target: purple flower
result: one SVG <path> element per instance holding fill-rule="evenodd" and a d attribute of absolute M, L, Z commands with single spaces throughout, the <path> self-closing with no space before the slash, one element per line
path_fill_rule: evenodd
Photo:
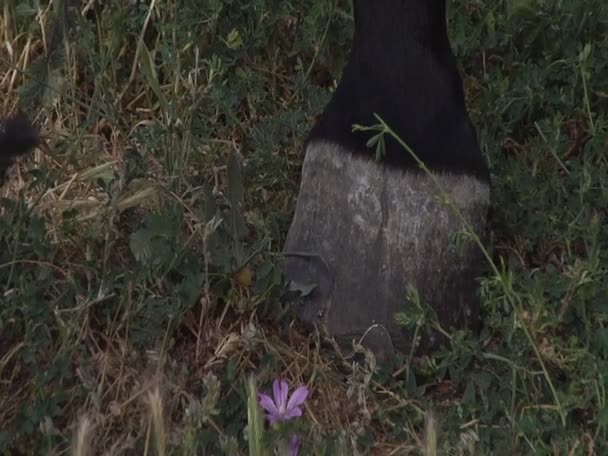
<path fill-rule="evenodd" d="M 273 393 L 274 399 L 268 395 L 259 393 L 258 396 L 260 406 L 267 412 L 266 418 L 272 424 L 278 421 L 286 421 L 302 415 L 302 411 L 300 407 L 305 401 L 309 393 L 307 386 L 301 386 L 294 391 L 288 401 L 289 386 L 287 382 L 283 380 L 275 380 L 273 383 Z"/>
<path fill-rule="evenodd" d="M 301 442 L 299 437 L 297 436 L 299 435 L 294 434 L 291 439 L 290 442 L 288 452 L 289 450 L 289 456 L 298 456 Z"/>

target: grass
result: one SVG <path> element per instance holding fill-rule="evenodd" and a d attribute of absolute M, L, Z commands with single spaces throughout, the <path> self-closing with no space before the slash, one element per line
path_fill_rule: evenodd
<path fill-rule="evenodd" d="M 0 6 L 0 104 L 5 114 L 18 106 L 29 112 L 46 135 L 51 152 L 21 160 L 2 191 L 0 230 L 0 454 L 247 454 L 247 403 L 252 373 L 265 391 L 276 376 L 307 385 L 312 392 L 298 426 L 306 454 L 536 454 L 590 455 L 607 453 L 608 283 L 608 118 L 608 4 L 602 0 L 449 2 L 450 32 L 464 76 L 469 106 L 493 175 L 489 252 L 493 263 L 481 280 L 484 326 L 481 336 L 450 331 L 450 343 L 431 355 L 407 360 L 408 369 L 373 371 L 373 359 L 357 367 L 342 361 L 318 336 L 299 333 L 280 300 L 279 255 L 297 194 L 302 140 L 329 97 L 349 50 L 352 22 L 348 0 L 151 2 L 57 3 L 5 0 Z"/>

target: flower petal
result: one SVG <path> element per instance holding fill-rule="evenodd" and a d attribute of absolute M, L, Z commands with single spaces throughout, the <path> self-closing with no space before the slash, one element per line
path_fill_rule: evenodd
<path fill-rule="evenodd" d="M 279 413 L 283 413 L 286 408 L 287 404 L 287 400 L 289 387 L 287 382 L 283 380 L 275 380 L 273 383 L 273 387 L 274 399 L 276 407 Z"/>
<path fill-rule="evenodd" d="M 308 388 L 305 386 L 301 386 L 294 391 L 291 396 L 287 405 L 287 411 L 293 407 L 298 406 L 304 403 L 308 396 L 309 392 Z"/>
<path fill-rule="evenodd" d="M 298 456 L 301 442 L 299 437 L 297 436 L 299 435 L 294 434 L 291 439 L 289 445 L 288 452 L 289 450 L 289 456 Z"/>
<path fill-rule="evenodd" d="M 302 411 L 300 407 L 296 406 L 295 407 L 289 408 L 282 416 L 282 420 L 285 421 L 289 420 L 289 419 L 302 416 Z"/>
<path fill-rule="evenodd" d="M 259 393 L 258 394 L 258 400 L 261 407 L 265 410 L 271 414 L 276 415 L 278 415 L 278 411 L 275 403 L 271 397 L 265 394 Z"/>

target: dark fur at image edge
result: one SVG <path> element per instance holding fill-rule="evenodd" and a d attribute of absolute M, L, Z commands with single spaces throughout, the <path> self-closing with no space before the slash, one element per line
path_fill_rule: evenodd
<path fill-rule="evenodd" d="M 29 153 L 34 148 L 40 144 L 40 138 L 39 133 L 24 114 L 20 113 L 4 119 L 0 119 L 0 185 L 4 180 L 8 169 L 14 161 L 16 157 Z"/>
<path fill-rule="evenodd" d="M 431 170 L 471 175 L 489 183 L 489 171 L 480 150 L 475 131 L 466 109 L 463 85 L 449 40 L 447 30 L 445 0 L 429 0 L 425 2 L 409 0 L 355 0 L 355 35 L 349 60 L 343 72 L 341 81 L 328 105 L 308 137 L 307 143 L 327 142 L 341 145 L 355 154 L 374 158 L 374 151 L 365 145 L 376 132 L 352 132 L 353 123 L 369 127 L 378 123 L 372 114 L 377 113 L 413 150 Z M 389 166 L 415 171 L 419 168 L 408 152 L 392 138 L 386 136 L 385 155 L 381 160 Z"/>

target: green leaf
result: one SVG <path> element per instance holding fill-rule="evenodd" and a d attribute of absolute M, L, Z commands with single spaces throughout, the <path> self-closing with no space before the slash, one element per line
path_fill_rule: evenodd
<path fill-rule="evenodd" d="M 248 399 L 247 403 L 248 419 L 247 433 L 248 433 L 249 456 L 263 456 L 268 453 L 264 453 L 262 443 L 264 430 L 263 423 L 263 418 L 257 398 L 257 389 L 255 381 L 255 377 L 251 375 L 248 380 Z"/>
<path fill-rule="evenodd" d="M 473 404 L 475 401 L 475 388 L 474 383 L 473 381 L 469 381 L 465 389 L 462 400 L 465 405 Z"/>
<path fill-rule="evenodd" d="M 240 166 L 236 154 L 231 152 L 228 162 L 228 194 L 230 206 L 230 219 L 231 233 L 233 248 L 233 254 L 236 261 L 236 269 L 240 268 L 243 264 L 243 247 L 241 243 L 241 239 L 246 232 L 246 224 L 241 212 L 241 205 L 244 194 L 244 189 Z"/>
<path fill-rule="evenodd" d="M 144 75 L 148 83 L 157 97 L 164 112 L 169 114 L 170 110 L 170 106 L 161 89 L 155 65 L 154 64 L 154 60 L 149 50 L 142 39 L 139 40 L 140 54 L 139 52 L 141 68 Z"/>
<path fill-rule="evenodd" d="M 237 49 L 243 45 L 243 41 L 238 29 L 233 29 L 228 35 L 227 39 L 226 40 L 226 44 L 229 48 L 233 50 Z"/>
<path fill-rule="evenodd" d="M 228 161 L 228 179 L 229 201 L 233 207 L 239 207 L 242 201 L 244 194 L 244 189 L 240 166 L 238 159 L 235 153 L 231 151 Z"/>
<path fill-rule="evenodd" d="M 604 427 L 604 428 L 608 427 L 608 408 L 604 406 L 601 410 L 598 417 L 598 424 Z"/>
<path fill-rule="evenodd" d="M 131 252 L 135 258 L 138 262 L 143 263 L 147 262 L 151 255 L 150 246 L 150 241 L 154 235 L 150 230 L 145 229 L 141 229 L 134 233 L 130 236 L 129 245 Z"/>
<path fill-rule="evenodd" d="M 204 222 L 209 222 L 216 215 L 217 211 L 217 207 L 214 194 L 210 186 L 205 184 L 202 189 L 204 197 L 204 205 L 203 210 Z"/>

